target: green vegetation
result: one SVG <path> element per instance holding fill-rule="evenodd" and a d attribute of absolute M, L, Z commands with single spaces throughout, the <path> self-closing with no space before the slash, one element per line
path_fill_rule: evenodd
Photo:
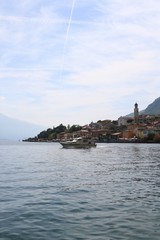
<path fill-rule="evenodd" d="M 96 122 L 91 122 L 88 126 L 72 125 L 65 126 L 62 124 L 56 127 L 50 128 L 41 132 L 36 136 L 32 138 L 29 138 L 23 141 L 38 142 L 53 141 L 57 141 L 63 138 L 66 139 L 72 138 L 77 135 L 89 134 L 96 138 L 100 142 L 112 142 L 127 141 L 131 142 L 131 140 L 139 142 L 150 143 L 160 143 L 160 96 L 144 110 L 143 109 L 143 114 L 139 114 L 138 125 L 134 123 L 134 117 L 128 117 L 124 125 L 119 124 L 117 119 L 115 122 L 109 119 L 105 120 L 99 120 Z M 83 130 L 81 133 L 78 131 Z"/>
<path fill-rule="evenodd" d="M 49 128 L 46 130 L 44 130 L 41 132 L 36 136 L 32 138 L 25 139 L 24 141 L 34 142 L 37 141 L 52 141 L 57 140 L 58 135 L 65 132 L 66 133 L 70 133 L 81 130 L 82 128 L 82 126 L 78 125 L 72 125 L 71 128 L 69 124 L 67 127 L 62 124 L 58 125 L 60 126 L 54 127 L 52 128 L 54 129 Z"/>

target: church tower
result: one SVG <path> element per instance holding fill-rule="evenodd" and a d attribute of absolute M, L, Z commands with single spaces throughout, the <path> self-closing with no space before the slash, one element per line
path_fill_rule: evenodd
<path fill-rule="evenodd" d="M 137 125 L 138 124 L 139 116 L 139 112 L 138 105 L 139 104 L 135 103 L 134 108 L 134 121 Z"/>

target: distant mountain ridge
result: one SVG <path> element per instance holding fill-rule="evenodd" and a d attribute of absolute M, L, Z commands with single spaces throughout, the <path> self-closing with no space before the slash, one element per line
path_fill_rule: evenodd
<path fill-rule="evenodd" d="M 155 115 L 159 115 L 160 113 L 160 97 L 156 99 L 155 99 L 153 103 L 149 104 L 145 110 L 144 109 L 143 114 Z"/>
<path fill-rule="evenodd" d="M 0 140 L 20 140 L 24 139 L 28 137 L 37 135 L 37 133 L 41 131 L 47 127 L 41 126 L 37 126 L 39 125 L 29 123 L 24 121 L 19 120 L 8 117 L 0 113 Z"/>
<path fill-rule="evenodd" d="M 139 114 L 148 115 L 160 115 L 160 97 L 158 97 L 158 98 L 154 100 L 151 104 L 148 105 L 146 109 L 140 111 Z M 134 115 L 134 113 L 129 113 L 131 114 L 126 115 L 126 117 L 133 117 Z"/>
<path fill-rule="evenodd" d="M 28 123 L 24 121 L 19 120 L 8 117 L 0 113 L 0 140 L 21 140 L 26 139 L 32 136 L 32 137 L 37 136 L 37 134 L 45 129 L 47 128 L 43 126 L 39 126 L 35 124 Z M 140 114 L 151 115 L 160 115 L 160 97 L 156 98 L 151 104 L 149 104 L 145 110 L 140 111 Z M 133 113 L 126 115 L 126 117 L 133 117 Z"/>

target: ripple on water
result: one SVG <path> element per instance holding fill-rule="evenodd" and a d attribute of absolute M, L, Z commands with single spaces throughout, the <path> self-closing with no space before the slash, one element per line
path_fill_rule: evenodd
<path fill-rule="evenodd" d="M 102 239 L 111 240 L 120 239 L 125 240 L 159 240 L 160 232 L 160 213 L 159 200 L 160 196 L 159 192 L 160 182 L 160 152 L 159 145 L 141 144 L 98 144 L 97 148 L 86 150 L 70 150 L 62 149 L 58 143 L 38 144 L 30 144 L 22 143 L 20 144 L 0 144 L 0 151 L 2 159 L 0 163 L 0 189 L 1 193 L 0 200 L 0 238 L 5 240 L 10 239 L 40 239 L 73 240 L 77 239 L 98 240 Z"/>

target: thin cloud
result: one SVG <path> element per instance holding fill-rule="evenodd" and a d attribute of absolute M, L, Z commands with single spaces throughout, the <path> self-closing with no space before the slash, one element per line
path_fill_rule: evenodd
<path fill-rule="evenodd" d="M 0 61 L 0 82 L 2 91 L 1 95 L 8 100 L 3 102 L 1 109 L 2 113 L 18 118 L 45 125 L 63 123 L 85 123 L 102 118 L 108 118 L 115 119 L 132 111 L 131 106 L 137 100 L 141 109 L 145 108 L 149 103 L 159 96 L 159 60 L 160 46 L 159 48 L 160 34 L 159 30 L 160 24 L 160 13 L 159 15 L 160 3 L 156 0 L 133 0 L 115 0 L 111 1 L 101 0 L 62 1 L 56 0 L 54 2 L 48 0 L 43 3 L 36 0 L 21 1 L 18 5 L 16 0 L 10 2 L 12 8 L 2 4 L 0 12 L 0 48 L 1 52 Z"/>
<path fill-rule="evenodd" d="M 5 99 L 5 97 L 4 96 L 0 96 L 0 101 L 4 101 Z"/>

